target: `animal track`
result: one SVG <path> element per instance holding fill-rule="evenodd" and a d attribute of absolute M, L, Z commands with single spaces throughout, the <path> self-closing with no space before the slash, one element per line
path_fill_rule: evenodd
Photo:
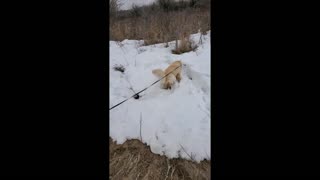
<path fill-rule="evenodd" d="M 206 94 L 208 94 L 210 89 L 209 88 L 207 84 L 207 82 L 205 82 L 205 80 L 202 76 L 206 74 L 200 73 L 191 69 L 189 65 L 185 65 L 187 66 L 184 66 L 184 71 L 183 71 L 185 74 L 191 81 L 194 85 L 196 87 L 202 91 Z"/>

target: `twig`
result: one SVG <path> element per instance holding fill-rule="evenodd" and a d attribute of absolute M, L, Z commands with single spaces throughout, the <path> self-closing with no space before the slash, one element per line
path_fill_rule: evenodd
<path fill-rule="evenodd" d="M 133 89 L 133 87 L 128 78 L 127 77 L 126 75 L 125 78 L 125 79 L 128 83 L 130 85 L 129 89 L 132 90 L 136 95 L 136 93 Z"/>
<path fill-rule="evenodd" d="M 168 168 L 167 173 L 165 179 L 166 180 L 169 176 L 168 177 L 171 167 L 169 161 L 169 159 L 167 159 Z"/>
<path fill-rule="evenodd" d="M 179 159 L 180 158 L 181 158 L 181 149 L 177 151 Z"/>
<path fill-rule="evenodd" d="M 208 161 L 209 160 L 209 156 L 205 150 L 206 157 Z"/>
<path fill-rule="evenodd" d="M 200 43 L 202 46 L 202 33 L 200 33 L 199 45 Z"/>
<path fill-rule="evenodd" d="M 137 180 L 141 173 L 142 172 L 139 172 L 136 178 L 136 180 Z"/>
<path fill-rule="evenodd" d="M 142 112 L 140 112 L 140 141 L 143 142 L 142 139 L 141 127 L 142 125 Z"/>
<path fill-rule="evenodd" d="M 120 48 L 123 52 L 124 53 L 123 56 L 124 57 L 128 67 L 129 64 L 128 61 L 124 54 L 126 54 L 121 45 Z"/>
<path fill-rule="evenodd" d="M 191 160 L 193 160 L 192 155 L 191 157 L 192 153 L 191 154 L 191 155 L 188 154 L 181 144 L 179 144 L 184 152 L 188 155 Z"/>
<path fill-rule="evenodd" d="M 196 155 L 194 153 L 193 155 L 191 151 L 191 160 L 194 160 Z"/>
<path fill-rule="evenodd" d="M 170 177 L 171 179 L 172 180 L 172 177 L 175 170 L 175 167 L 172 168 L 174 169 L 172 169 Z"/>
<path fill-rule="evenodd" d="M 136 66 L 136 56 L 139 54 L 138 45 L 136 45 L 136 49 L 137 53 L 135 56 L 135 68 Z"/>

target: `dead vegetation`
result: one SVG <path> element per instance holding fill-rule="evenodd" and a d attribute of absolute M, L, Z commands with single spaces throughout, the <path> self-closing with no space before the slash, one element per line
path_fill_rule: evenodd
<path fill-rule="evenodd" d="M 189 180 L 205 180 L 210 179 L 211 175 L 210 171 L 211 163 L 210 161 L 203 161 L 199 163 L 194 162 L 178 158 L 179 159 L 169 159 L 164 156 L 156 155 L 151 152 L 149 147 L 142 143 L 138 140 L 129 140 L 122 144 L 118 145 L 109 138 L 109 173 L 109 179 L 116 180 L 127 180 L 131 179 L 148 180 L 150 179 L 155 180 L 178 180 L 182 179 Z"/>
<path fill-rule="evenodd" d="M 119 41 L 126 39 L 144 40 L 144 45 L 148 45 L 160 43 L 166 43 L 170 41 L 179 40 L 181 41 L 180 45 L 176 44 L 176 49 L 172 52 L 178 54 L 190 51 L 195 49 L 191 45 L 192 43 L 189 39 L 190 34 L 201 32 L 204 33 L 210 29 L 210 0 L 181 0 L 176 2 L 173 0 L 158 0 L 157 2 L 148 6 L 139 7 L 134 5 L 133 6 L 132 10 L 120 11 L 113 10 L 110 18 L 109 31 L 110 40 Z"/>
<path fill-rule="evenodd" d="M 120 71 L 118 72 L 124 73 L 125 69 L 125 67 L 124 66 L 120 64 L 121 65 L 115 64 L 113 67 L 113 69 L 116 71 Z"/>
<path fill-rule="evenodd" d="M 185 34 L 180 38 L 179 43 L 177 39 L 176 41 L 176 46 L 174 47 L 177 47 L 173 50 L 172 51 L 173 54 L 181 54 L 187 52 L 196 50 L 198 46 L 190 39 L 190 35 Z"/>

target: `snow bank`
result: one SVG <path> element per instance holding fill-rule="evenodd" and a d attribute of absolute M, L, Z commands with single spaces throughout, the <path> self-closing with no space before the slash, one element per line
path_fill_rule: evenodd
<path fill-rule="evenodd" d="M 140 139 L 140 118 L 141 120 L 141 129 L 142 141 L 151 147 L 152 152 L 158 154 L 165 155 L 170 158 L 180 157 L 190 159 L 191 153 L 194 160 L 199 161 L 206 159 L 210 159 L 210 75 L 210 30 L 207 35 L 203 36 L 203 44 L 199 46 L 195 52 L 190 52 L 179 55 L 172 54 L 171 51 L 174 47 L 175 42 L 170 42 L 167 49 L 164 44 L 159 44 L 147 46 L 141 46 L 142 41 L 130 40 L 125 40 L 120 43 L 118 42 L 110 41 L 110 107 L 133 95 L 133 91 L 138 92 L 156 81 L 157 77 L 152 74 L 152 70 L 158 68 L 165 69 L 171 63 L 176 60 L 181 60 L 184 65 L 182 71 L 182 78 L 181 82 L 176 84 L 172 90 L 168 90 L 160 89 L 160 83 L 156 84 L 140 94 L 142 96 L 138 99 L 132 98 L 111 110 L 110 111 L 110 136 L 120 145 L 128 139 Z M 122 64 L 126 69 L 124 73 L 116 71 L 111 67 L 117 64 Z M 191 36 L 195 42 L 199 42 L 200 34 L 195 34 Z M 132 85 L 133 90 L 129 89 Z"/>

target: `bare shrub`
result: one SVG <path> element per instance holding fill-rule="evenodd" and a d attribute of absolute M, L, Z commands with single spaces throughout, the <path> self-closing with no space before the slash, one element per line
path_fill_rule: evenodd
<path fill-rule="evenodd" d="M 174 0 L 157 0 L 157 2 L 160 8 L 166 11 L 172 10 L 174 8 L 175 4 L 174 5 Z"/>
<path fill-rule="evenodd" d="M 119 11 L 121 6 L 122 6 L 122 2 L 121 4 L 120 0 L 109 0 L 109 8 L 110 16 L 116 16 L 118 11 Z"/>
<path fill-rule="evenodd" d="M 183 48 L 181 49 L 189 49 L 184 47 L 190 47 L 189 42 L 182 39 L 182 34 L 191 34 L 196 33 L 200 30 L 203 34 L 210 29 L 210 10 L 205 6 L 201 6 L 206 0 L 199 0 L 198 5 L 192 8 L 189 7 L 189 1 L 181 1 L 175 2 L 172 0 L 161 0 L 162 6 L 159 5 L 160 0 L 156 1 L 158 2 L 147 6 L 138 7 L 134 5 L 133 9 L 125 11 L 119 11 L 117 17 L 110 17 L 109 33 L 110 40 L 119 41 L 126 39 L 144 40 L 144 45 L 150 45 L 160 43 L 166 43 L 166 47 L 168 47 L 168 42 L 182 40 Z M 163 8 L 168 6 L 172 7 L 167 11 L 163 9 Z M 164 5 L 170 3 L 175 5 Z M 175 10 L 174 6 L 179 8 Z"/>
<path fill-rule="evenodd" d="M 125 69 L 123 65 L 119 64 L 121 65 L 115 64 L 113 67 L 113 69 L 116 71 L 120 71 L 118 72 L 124 73 Z"/>
<path fill-rule="evenodd" d="M 190 7 L 194 7 L 198 5 L 199 1 L 200 0 L 190 0 L 189 3 Z"/>
<path fill-rule="evenodd" d="M 198 46 L 190 39 L 190 35 L 185 35 L 181 38 L 180 43 L 179 42 L 177 47 L 173 50 L 172 51 L 173 54 L 181 54 L 186 52 L 195 51 Z"/>
<path fill-rule="evenodd" d="M 134 17 L 138 17 L 142 15 L 141 8 L 134 4 L 132 6 L 132 10 L 131 8 L 130 14 Z"/>

